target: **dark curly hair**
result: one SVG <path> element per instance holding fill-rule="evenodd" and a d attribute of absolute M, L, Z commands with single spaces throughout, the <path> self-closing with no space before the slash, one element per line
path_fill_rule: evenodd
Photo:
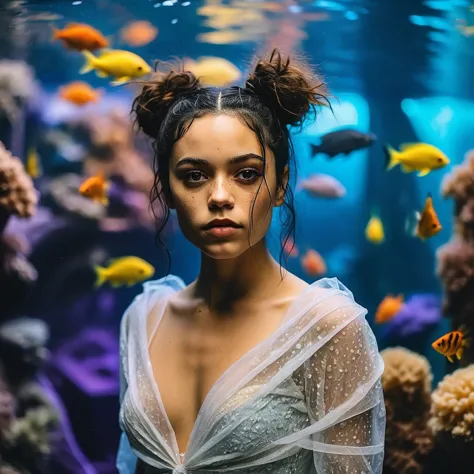
<path fill-rule="evenodd" d="M 282 186 L 285 166 L 294 163 L 294 149 L 288 129 L 289 125 L 301 128 L 310 111 L 317 106 L 326 105 L 331 108 L 325 83 L 302 62 L 296 63 L 294 59 L 284 58 L 276 48 L 267 59 L 258 59 L 243 87 L 234 86 L 226 88 L 202 87 L 197 77 L 191 71 L 184 71 L 182 67 L 165 71 L 156 71 L 151 80 L 145 82 L 141 92 L 134 100 L 132 108 L 139 128 L 153 140 L 155 181 L 151 193 L 151 203 L 159 201 L 163 209 L 164 218 L 158 222 L 157 240 L 161 244 L 160 234 L 169 218 L 169 209 L 166 203 L 170 195 L 169 176 L 169 161 L 175 143 L 183 137 L 195 119 L 208 114 L 228 114 L 238 117 L 255 133 L 260 143 L 264 160 L 266 147 L 275 155 L 277 185 Z M 283 226 L 280 262 L 285 244 L 294 233 L 295 227 L 294 197 L 291 187 L 287 184 L 281 217 Z M 252 227 L 255 199 L 251 208 L 250 222 Z M 263 179 L 269 192 L 268 185 L 264 174 Z"/>

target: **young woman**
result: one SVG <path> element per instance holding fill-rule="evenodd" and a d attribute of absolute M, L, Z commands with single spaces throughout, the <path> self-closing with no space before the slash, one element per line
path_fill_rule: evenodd
<path fill-rule="evenodd" d="M 310 285 L 281 268 L 267 250 L 266 239 L 275 206 L 288 210 L 287 237 L 294 228 L 294 212 L 289 177 L 293 152 L 287 126 L 301 124 L 309 112 L 325 98 L 322 82 L 310 72 L 274 51 L 267 60 L 259 60 L 244 87 L 204 88 L 191 72 L 158 73 L 156 79 L 145 86 L 133 105 L 140 128 L 154 140 L 156 173 L 154 192 L 167 211 L 174 208 L 183 234 L 201 251 L 201 266 L 197 279 L 187 286 L 175 275 L 147 283 L 123 316 L 121 331 L 121 357 L 122 381 L 120 422 L 123 433 L 117 463 L 120 473 L 170 473 L 299 474 L 381 473 L 383 456 L 385 412 L 380 380 L 384 368 L 374 336 L 365 318 L 366 310 L 355 302 L 351 292 L 335 278 L 320 280 Z"/>

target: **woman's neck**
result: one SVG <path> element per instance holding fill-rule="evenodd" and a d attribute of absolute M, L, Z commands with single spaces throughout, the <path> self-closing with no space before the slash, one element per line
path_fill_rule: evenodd
<path fill-rule="evenodd" d="M 210 258 L 206 254 L 201 254 L 201 267 L 199 275 L 194 285 L 194 295 L 204 299 L 211 310 L 224 311 L 242 299 L 263 298 L 272 294 L 281 282 L 282 276 L 279 265 L 268 252 L 264 238 L 261 241 L 243 254 L 236 258 L 227 260 L 218 260 Z"/>

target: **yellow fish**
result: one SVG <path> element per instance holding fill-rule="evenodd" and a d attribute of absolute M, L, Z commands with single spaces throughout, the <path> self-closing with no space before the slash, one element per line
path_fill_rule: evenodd
<path fill-rule="evenodd" d="M 99 56 L 94 56 L 91 52 L 86 50 L 82 51 L 86 61 L 85 65 L 80 69 L 80 74 L 84 74 L 94 69 L 99 77 L 112 77 L 116 79 L 109 84 L 114 86 L 124 84 L 133 79 L 142 77 L 150 73 L 152 69 L 140 56 L 128 51 L 107 49 L 100 52 Z"/>
<path fill-rule="evenodd" d="M 188 60 L 184 62 L 184 68 L 192 73 L 199 78 L 201 85 L 208 86 L 225 87 L 241 78 L 241 72 L 235 65 L 223 58 L 215 57 L 203 57 L 196 60 L 198 61 Z"/>
<path fill-rule="evenodd" d="M 42 169 L 39 157 L 35 149 L 31 148 L 28 152 L 26 164 L 26 170 L 30 177 L 34 179 L 40 177 L 42 173 Z"/>
<path fill-rule="evenodd" d="M 95 268 L 97 276 L 96 287 L 101 286 L 104 282 L 108 281 L 114 288 L 125 284 L 128 286 L 132 286 L 137 283 L 154 276 L 155 270 L 153 266 L 141 258 L 133 256 L 127 256 L 109 260 L 109 267 L 96 266 Z"/>
<path fill-rule="evenodd" d="M 375 215 L 372 215 L 366 227 L 365 232 L 366 239 L 372 243 L 379 244 L 383 242 L 385 238 L 384 233 L 384 228 L 381 219 Z"/>
<path fill-rule="evenodd" d="M 397 151 L 388 145 L 383 147 L 386 158 L 386 170 L 389 170 L 400 164 L 403 172 L 408 173 L 418 171 L 418 176 L 426 176 L 431 170 L 442 168 L 448 165 L 450 161 L 446 155 L 440 150 L 432 145 L 424 143 L 407 143 L 400 146 L 401 151 Z"/>

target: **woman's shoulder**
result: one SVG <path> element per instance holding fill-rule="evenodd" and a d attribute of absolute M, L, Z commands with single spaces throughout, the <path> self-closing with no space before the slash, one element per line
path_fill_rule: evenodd
<path fill-rule="evenodd" d="M 131 319 L 137 319 L 140 317 L 146 317 L 153 307 L 162 299 L 168 298 L 169 295 L 178 293 L 184 290 L 186 286 L 182 279 L 174 275 L 168 275 L 159 279 L 146 281 L 142 285 L 142 291 L 136 295 L 125 311 L 122 320 L 122 325 L 130 323 L 126 322 Z"/>
<path fill-rule="evenodd" d="M 311 300 L 315 302 L 324 300 L 328 298 L 333 301 L 338 301 L 342 303 L 347 303 L 348 300 L 355 302 L 353 294 L 337 277 L 324 277 L 317 280 L 312 283 L 308 283 L 304 280 L 289 272 L 285 275 L 296 299 L 300 298 L 304 300 Z"/>

